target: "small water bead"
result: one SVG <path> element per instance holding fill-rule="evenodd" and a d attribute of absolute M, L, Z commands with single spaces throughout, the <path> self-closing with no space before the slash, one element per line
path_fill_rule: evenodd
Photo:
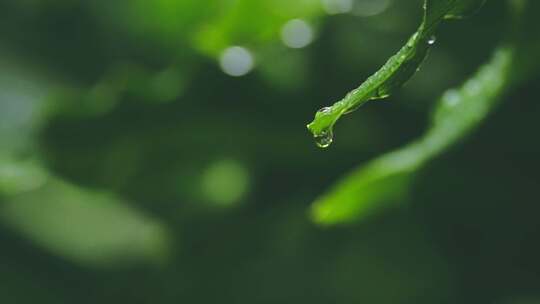
<path fill-rule="evenodd" d="M 330 107 L 325 107 L 321 108 L 321 109 L 317 111 L 317 113 L 325 115 L 323 114 L 329 114 L 331 112 L 332 108 Z"/>
<path fill-rule="evenodd" d="M 427 43 L 430 45 L 434 45 L 435 44 L 437 39 L 436 40 L 436 36 L 432 36 L 428 39 Z"/>
<path fill-rule="evenodd" d="M 333 140 L 333 132 L 330 128 L 329 130 L 322 131 L 321 133 L 314 135 L 315 142 L 318 147 L 323 148 L 327 148 L 332 144 Z"/>

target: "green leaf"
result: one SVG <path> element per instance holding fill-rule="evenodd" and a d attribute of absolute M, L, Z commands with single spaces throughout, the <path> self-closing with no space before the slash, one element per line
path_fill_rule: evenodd
<path fill-rule="evenodd" d="M 169 232 L 163 224 L 132 207 L 126 202 L 112 194 L 86 190 L 41 172 L 46 172 L 36 162 L 24 162 L 22 163 L 10 163 L 9 166 L 0 164 L 0 221 L 4 227 L 9 228 L 50 253 L 82 265 L 98 267 L 116 267 L 136 262 L 145 262 L 160 263 L 167 258 L 170 242 Z M 24 178 L 29 178 L 29 182 L 22 182 L 23 186 L 12 187 Z M 14 181 L 10 183 L 1 183 L 14 177 Z M 34 172 L 40 172 L 39 177 L 32 177 Z"/>
<path fill-rule="evenodd" d="M 358 87 L 332 106 L 323 108 L 316 113 L 314 121 L 307 126 L 312 133 L 318 146 L 325 148 L 331 144 L 333 139 L 333 127 L 342 115 L 352 112 L 370 100 L 381 99 L 389 96 L 411 78 L 418 69 L 428 53 L 435 40 L 433 35 L 442 21 L 451 18 L 464 17 L 476 10 L 483 4 L 485 0 L 425 0 L 423 21 L 418 29 L 396 55 L 390 58 L 383 67 Z"/>
<path fill-rule="evenodd" d="M 431 125 L 424 136 L 402 148 L 382 156 L 355 170 L 315 202 L 311 210 L 313 219 L 320 224 L 327 225 L 349 222 L 363 218 L 403 200 L 403 196 L 407 193 L 416 173 L 428 162 L 462 139 L 483 121 L 495 107 L 503 94 L 537 72 L 540 66 L 536 65 L 525 68 L 522 62 L 531 62 L 530 58 L 535 58 L 540 44 L 538 29 L 534 26 L 537 13 L 540 9 L 540 3 L 521 0 L 510 0 L 511 18 L 507 40 L 495 50 L 493 58 L 459 88 L 449 90 L 440 98 L 433 113 Z"/>
<path fill-rule="evenodd" d="M 511 20 L 506 40 L 494 53 L 492 60 L 483 67 L 459 88 L 448 90 L 440 99 L 433 114 L 431 126 L 424 136 L 402 148 L 382 156 L 355 170 L 314 203 L 311 212 L 313 219 L 323 225 L 329 225 L 354 221 L 368 216 L 398 202 L 403 202 L 416 173 L 428 162 L 465 137 L 487 117 L 505 92 L 535 74 L 540 69 L 539 65 L 524 64 L 536 56 L 540 41 L 535 23 L 537 13 L 540 9 L 540 3 L 521 0 L 509 0 Z M 460 13 L 472 11 L 472 5 Z"/>
<path fill-rule="evenodd" d="M 314 203 L 312 214 L 315 221 L 322 224 L 333 224 L 355 220 L 361 217 L 366 217 L 374 210 L 388 207 L 388 203 L 396 202 L 405 195 L 415 173 L 427 162 L 463 137 L 476 126 L 481 123 L 495 105 L 500 95 L 504 93 L 511 83 L 510 70 L 514 57 L 514 49 L 509 47 L 501 47 L 495 53 L 491 62 L 482 67 L 477 73 L 460 88 L 447 91 L 439 101 L 433 116 L 432 125 L 425 136 L 405 147 L 377 158 L 365 166 L 357 169 Z"/>
<path fill-rule="evenodd" d="M 10 157 L 0 154 L 0 197 L 2 196 L 13 195 L 33 190 L 40 187 L 45 183 L 49 176 L 45 169 L 38 165 L 37 166 L 38 161 L 33 159 L 27 160 L 19 160 L 13 157 Z"/>
<path fill-rule="evenodd" d="M 492 59 L 459 88 L 448 90 L 440 99 L 433 114 L 431 126 L 423 137 L 400 149 L 382 156 L 355 170 L 315 202 L 311 210 L 313 219 L 320 224 L 329 225 L 353 221 L 366 217 L 375 212 L 401 201 L 407 192 L 416 172 L 428 162 L 467 135 L 484 120 L 495 107 L 503 94 L 525 79 L 538 70 L 540 66 L 524 68 L 521 62 L 530 62 L 530 58 L 535 58 L 540 44 L 540 39 L 530 39 L 538 36 L 538 28 L 529 25 L 528 20 L 536 20 L 536 12 L 540 11 L 540 3 L 536 2 L 531 3 L 520 0 L 510 1 L 512 22 L 509 28 L 509 39 L 496 49 Z"/>

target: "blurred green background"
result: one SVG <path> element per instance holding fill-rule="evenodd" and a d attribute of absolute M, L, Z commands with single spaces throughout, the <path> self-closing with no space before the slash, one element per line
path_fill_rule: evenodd
<path fill-rule="evenodd" d="M 307 212 L 312 201 L 350 169 L 421 135 L 435 100 L 447 88 L 458 85 L 486 60 L 501 38 L 507 13 L 504 1 L 490 1 L 476 17 L 446 24 L 440 31 L 437 44 L 422 69 L 406 87 L 387 101 L 373 102 L 337 125 L 335 144 L 328 150 L 317 149 L 305 127 L 317 109 L 336 101 L 382 65 L 419 25 L 422 1 L 374 0 L 92 0 L 0 0 L 0 275 L 0 303 L 432 303 L 540 304 L 540 186 L 538 74 L 517 87 L 478 131 L 424 169 L 414 183 L 411 195 L 398 205 L 356 224 L 325 229 L 311 222 Z"/>

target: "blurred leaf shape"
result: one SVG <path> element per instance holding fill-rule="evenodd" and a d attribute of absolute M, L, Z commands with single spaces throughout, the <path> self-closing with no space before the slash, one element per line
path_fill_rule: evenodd
<path fill-rule="evenodd" d="M 330 107 L 323 108 L 315 114 L 315 119 L 307 127 L 313 135 L 318 146 L 324 148 L 328 147 L 333 141 L 333 127 L 340 117 L 354 111 L 371 100 L 387 98 L 408 81 L 416 72 L 426 57 L 430 48 L 435 42 L 434 34 L 439 25 L 446 19 L 464 17 L 476 10 L 483 4 L 484 0 L 424 0 L 424 14 L 422 22 L 418 29 L 401 49 L 385 63 L 383 67 L 364 82 L 356 89 L 352 91 L 343 98 Z"/>
<path fill-rule="evenodd" d="M 85 190 L 51 176 L 42 186 L 30 191 L 20 192 L 14 195 L 3 193 L 3 201 L 0 205 L 0 219 L 2 224 L 22 235 L 37 245 L 44 248 L 53 254 L 86 266 L 95 266 L 116 267 L 132 263 L 145 262 L 161 263 L 167 256 L 170 243 L 169 234 L 165 226 L 158 221 L 130 207 L 126 202 L 111 194 Z M 40 170 L 36 166 L 35 171 Z"/>
<path fill-rule="evenodd" d="M 139 96 L 142 101 L 153 104 L 162 104 L 174 101 L 181 96 L 187 85 L 187 73 L 177 66 L 173 65 L 155 72 L 138 65 L 125 63 L 116 63 L 90 88 L 82 88 L 66 87 L 55 91 L 49 101 L 48 115 L 52 116 L 61 114 L 73 117 L 98 117 L 108 113 L 115 109 L 121 101 L 125 100 L 126 96 Z"/>
<path fill-rule="evenodd" d="M 226 4 L 222 3 L 222 9 L 213 19 L 209 20 L 200 26 L 194 39 L 196 48 L 202 52 L 216 57 L 222 50 L 231 45 L 261 45 L 265 43 L 279 39 L 279 36 L 282 26 L 288 21 L 295 18 L 314 18 L 321 15 L 323 11 L 319 0 L 303 0 L 295 1 L 271 0 L 251 1 L 253 0 L 239 0 Z"/>
<path fill-rule="evenodd" d="M 45 183 L 48 177 L 48 173 L 42 168 L 38 166 L 36 160 L 17 160 L 12 157 L 2 156 L 0 154 L 0 195 L 14 195 L 16 194 L 30 191 L 40 187 Z"/>
<path fill-rule="evenodd" d="M 119 24 L 128 31 L 138 36 L 142 35 L 147 39 L 153 40 L 169 48 L 185 52 L 186 45 L 204 54 L 217 58 L 224 49 L 232 45 L 259 45 L 279 38 L 279 31 L 285 22 L 294 18 L 308 18 L 320 16 L 323 12 L 320 0 L 298 0 L 294 1 L 280 0 L 237 0 L 233 1 L 225 0 L 208 1 L 190 0 L 158 0 L 150 2 L 142 0 L 124 0 L 113 3 L 107 2 L 93 4 L 98 6 L 96 13 L 106 12 L 106 17 L 110 22 Z"/>
<path fill-rule="evenodd" d="M 132 208 L 128 203 L 113 195 L 84 189 L 59 179 L 51 175 L 35 155 L 36 135 L 49 115 L 54 114 L 60 105 L 56 100 L 47 98 L 55 81 L 53 77 L 25 64 L 15 56 L 2 53 L 0 76 L 0 224 L 25 237 L 37 245 L 56 255 L 84 265 L 118 266 L 140 261 L 159 262 L 167 257 L 170 242 L 167 229 L 162 223 Z"/>
<path fill-rule="evenodd" d="M 53 76 L 43 72 L 36 67 L 33 67 L 18 56 L 0 49 L 0 159 L 4 155 L 24 149 L 32 145 L 32 139 L 36 131 L 44 121 L 45 117 L 46 98 L 50 92 L 55 80 Z"/>

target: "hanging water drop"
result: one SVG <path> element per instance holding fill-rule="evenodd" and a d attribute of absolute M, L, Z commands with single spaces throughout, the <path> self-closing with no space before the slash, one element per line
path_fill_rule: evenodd
<path fill-rule="evenodd" d="M 429 45 L 434 45 L 436 42 L 436 38 L 435 36 L 431 36 L 427 42 Z"/>
<path fill-rule="evenodd" d="M 329 129 L 314 135 L 315 142 L 318 147 L 323 148 L 327 148 L 332 144 L 333 140 L 333 133 L 332 129 Z"/>

